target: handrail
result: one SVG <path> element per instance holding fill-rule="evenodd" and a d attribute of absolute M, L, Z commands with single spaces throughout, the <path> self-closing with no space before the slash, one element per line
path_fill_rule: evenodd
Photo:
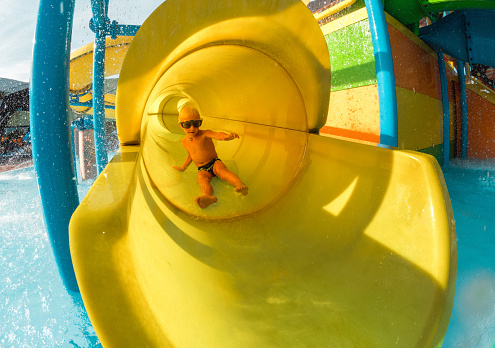
<path fill-rule="evenodd" d="M 438 59 L 439 72 L 440 76 L 442 101 L 443 119 L 443 159 L 442 166 L 446 166 L 449 164 L 450 154 L 450 125 L 449 102 L 447 79 L 445 61 L 443 52 L 437 51 Z"/>
<path fill-rule="evenodd" d="M 398 129 L 397 106 L 395 78 L 390 40 L 388 32 L 384 9 L 381 0 L 365 0 L 366 7 L 368 15 L 374 53 L 378 92 L 379 98 L 380 120 L 380 145 L 387 147 L 398 147 Z"/>
<path fill-rule="evenodd" d="M 52 1 L 40 0 L 39 9 L 34 41 L 32 74 L 30 84 L 30 117 L 32 140 L 33 159 L 36 172 L 47 231 L 61 277 L 66 288 L 72 291 L 78 291 L 78 286 L 72 263 L 69 246 L 68 225 L 71 216 L 79 204 L 78 192 L 76 183 L 73 179 L 75 175 L 73 166 L 69 165 L 71 162 L 72 154 L 69 136 L 68 112 L 69 108 L 69 63 L 74 4 L 73 0 L 60 0 L 60 6 L 54 6 Z"/>
<path fill-rule="evenodd" d="M 319 21 L 336 13 L 344 9 L 345 8 L 350 6 L 356 2 L 356 0 L 345 0 L 331 7 L 330 8 L 314 15 L 316 20 Z"/>
<path fill-rule="evenodd" d="M 465 67 L 465 62 L 458 60 L 457 63 L 457 67 L 459 82 L 460 97 L 461 111 L 461 158 L 467 158 L 467 138 L 468 134 L 467 129 L 468 122 L 467 107 L 467 100 L 466 87 L 464 67 Z"/>

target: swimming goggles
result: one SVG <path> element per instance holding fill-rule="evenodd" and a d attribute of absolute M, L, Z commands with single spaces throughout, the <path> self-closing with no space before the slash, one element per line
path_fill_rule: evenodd
<path fill-rule="evenodd" d="M 189 129 L 191 126 L 191 125 L 196 128 L 199 128 L 202 124 L 202 120 L 191 120 L 189 121 L 179 122 L 180 126 L 185 129 Z"/>

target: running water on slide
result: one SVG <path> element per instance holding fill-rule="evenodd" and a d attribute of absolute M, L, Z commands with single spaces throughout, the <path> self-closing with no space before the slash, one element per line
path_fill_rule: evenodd
<path fill-rule="evenodd" d="M 167 0 L 142 25 L 127 52 L 119 79 L 116 114 L 121 150 L 104 170 L 72 217 L 70 228 L 71 252 L 78 284 L 91 321 L 104 347 L 247 347 L 296 346 L 382 347 L 387 346 L 440 347 L 449 321 L 454 295 L 456 267 L 456 240 L 451 205 L 441 171 L 433 157 L 415 152 L 390 150 L 317 135 L 327 116 L 330 91 L 330 63 L 326 42 L 310 11 L 298 0 L 261 2 L 240 0 L 208 2 L 197 0 Z M 183 163 L 186 154 L 181 144 L 184 133 L 177 123 L 177 108 L 185 102 L 198 107 L 207 129 L 237 133 L 241 139 L 215 144 L 221 160 L 249 186 L 249 194 L 242 197 L 220 180 L 211 181 L 219 202 L 203 210 L 193 203 L 199 192 L 194 167 L 181 173 L 172 168 Z"/>

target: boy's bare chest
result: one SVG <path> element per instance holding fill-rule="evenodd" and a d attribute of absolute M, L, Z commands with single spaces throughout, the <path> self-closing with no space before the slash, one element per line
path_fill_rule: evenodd
<path fill-rule="evenodd" d="M 209 150 L 214 149 L 214 145 L 212 139 L 204 137 L 195 137 L 197 138 L 192 138 L 192 140 L 188 138 L 184 141 L 184 145 L 187 151 L 191 154 L 197 153 L 201 153 Z"/>

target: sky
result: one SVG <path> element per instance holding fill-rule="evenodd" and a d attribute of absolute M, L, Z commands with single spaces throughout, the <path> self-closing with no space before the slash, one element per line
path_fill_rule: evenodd
<path fill-rule="evenodd" d="M 30 81 L 33 42 L 40 0 L 0 0 L 0 78 L 7 78 L 26 82 Z M 165 0 L 110 0 L 109 4 L 108 15 L 111 21 L 115 20 L 120 24 L 139 25 Z M 91 0 L 75 0 L 75 6 L 71 47 L 72 51 L 94 41 L 94 34 L 89 28 L 89 21 L 92 17 Z"/>

